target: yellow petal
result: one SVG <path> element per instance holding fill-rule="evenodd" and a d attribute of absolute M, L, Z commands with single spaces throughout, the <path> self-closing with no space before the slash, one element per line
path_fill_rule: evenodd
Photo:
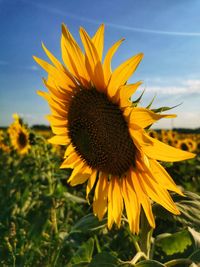
<path fill-rule="evenodd" d="M 146 174 L 148 173 L 144 173 L 140 174 L 140 172 L 138 175 L 140 179 L 140 182 L 142 186 L 144 191 L 146 191 L 146 194 L 154 201 L 158 203 L 164 207 L 166 209 L 172 213 L 177 215 L 180 214 L 180 213 L 175 204 L 171 198 L 169 194 L 166 189 L 163 188 L 157 183 Z"/>
<path fill-rule="evenodd" d="M 98 216 L 99 220 L 102 220 L 103 217 L 106 212 L 107 208 L 108 187 L 108 184 L 107 175 L 104 173 L 100 173 L 99 177 L 95 190 L 95 192 L 93 204 L 93 208 L 94 214 Z"/>
<path fill-rule="evenodd" d="M 74 167 L 69 179 L 68 178 L 68 182 L 69 184 L 78 173 L 80 175 L 81 174 L 81 170 L 84 166 L 85 164 L 86 163 L 82 161 L 75 167 Z M 69 157 L 70 159 L 70 156 Z"/>
<path fill-rule="evenodd" d="M 69 76 L 66 72 L 64 73 L 57 69 L 53 66 L 47 62 L 41 59 L 34 56 L 33 58 L 48 74 L 54 78 L 55 82 L 57 82 L 59 86 L 65 88 L 70 91 L 73 90 L 70 88 L 76 87 L 76 83 L 71 76 L 69 78 Z"/>
<path fill-rule="evenodd" d="M 78 166 L 76 166 L 71 175 L 69 180 L 67 181 L 70 182 L 71 187 L 72 186 L 75 186 L 79 184 L 81 184 L 88 180 L 92 172 L 92 171 L 83 161 L 83 165 L 81 162 Z"/>
<path fill-rule="evenodd" d="M 64 118 L 68 117 L 67 116 L 67 109 L 65 105 L 57 102 L 56 100 L 51 97 L 48 93 L 41 91 L 38 90 L 37 93 L 44 98 L 48 101 L 50 107 L 53 114 L 53 115 L 58 116 L 56 115 L 61 116 Z"/>
<path fill-rule="evenodd" d="M 159 184 L 163 187 L 169 190 L 176 192 L 178 194 L 183 196 L 183 193 L 181 191 L 174 182 L 172 178 L 171 177 L 161 165 L 155 160 L 150 160 L 150 170 L 152 174 L 152 176 L 158 184 Z"/>
<path fill-rule="evenodd" d="M 60 117 L 52 115 L 47 115 L 45 116 L 47 120 L 52 124 L 50 125 L 61 127 L 67 127 L 67 120 L 65 119 L 62 118 L 64 117 Z"/>
<path fill-rule="evenodd" d="M 105 57 L 103 65 L 103 69 L 105 81 L 106 86 L 107 85 L 111 76 L 112 72 L 111 67 L 111 61 L 113 56 L 123 41 L 125 39 L 122 39 L 120 40 L 113 45 L 108 51 Z"/>
<path fill-rule="evenodd" d="M 131 185 L 130 180 L 130 175 L 126 176 L 128 177 L 123 177 L 122 180 L 122 193 L 124 200 L 126 211 L 127 216 L 131 232 L 138 234 L 139 230 L 139 226 L 140 210 L 140 206 L 137 199 L 134 189 Z"/>
<path fill-rule="evenodd" d="M 62 32 L 61 43 L 62 57 L 65 64 L 70 71 L 85 87 L 89 87 L 89 85 L 90 79 L 85 66 L 85 58 L 79 46 L 69 31 L 67 27 L 63 24 L 62 25 Z"/>
<path fill-rule="evenodd" d="M 111 195 L 112 207 L 113 211 L 112 212 L 114 220 L 118 227 L 120 227 L 122 211 L 123 211 L 123 201 L 121 189 L 121 180 L 117 177 L 112 177 L 110 183 L 111 183 L 110 186 L 112 186 L 112 197 Z"/>
<path fill-rule="evenodd" d="M 86 173 L 78 173 L 80 174 L 76 174 L 73 178 L 70 183 L 71 186 L 77 186 L 77 185 L 85 183 L 89 178 L 90 176 L 90 174 Z"/>
<path fill-rule="evenodd" d="M 136 69 L 138 65 L 142 59 L 143 58 L 143 54 L 141 53 L 129 59 L 116 68 L 112 74 L 110 81 L 108 85 L 108 93 L 110 97 L 114 97 L 117 92 L 121 86 L 125 85 L 125 84 L 130 77 Z"/>
<path fill-rule="evenodd" d="M 95 34 L 92 39 L 94 46 L 95 46 L 99 56 L 100 62 L 102 59 L 103 52 L 104 42 L 104 24 L 101 24 L 99 28 Z"/>
<path fill-rule="evenodd" d="M 76 152 L 75 151 L 69 155 L 64 161 L 60 167 L 61 168 L 73 168 L 81 163 L 82 165 L 82 159 L 78 156 Z"/>
<path fill-rule="evenodd" d="M 155 113 L 147 109 L 139 107 L 134 107 L 136 108 L 133 108 L 130 116 L 129 123 L 134 127 L 135 125 L 137 129 L 137 127 L 145 128 L 149 126 L 155 122 L 162 118 L 173 118 L 177 116 L 174 114 L 161 114 Z"/>
<path fill-rule="evenodd" d="M 56 68 L 59 69 L 64 72 L 67 71 L 56 57 L 47 49 L 43 43 L 42 42 L 42 46 L 45 52 Z"/>
<path fill-rule="evenodd" d="M 111 229 L 114 222 L 113 212 L 113 208 L 112 193 L 113 187 L 111 181 L 108 184 L 108 216 L 107 214 L 108 218 L 108 222 L 107 223 L 108 229 Z"/>
<path fill-rule="evenodd" d="M 97 172 L 98 171 L 94 170 L 93 171 L 90 177 L 89 177 L 86 189 L 86 199 L 88 199 L 88 196 L 94 185 L 96 181 L 97 176 Z"/>
<path fill-rule="evenodd" d="M 57 87 L 54 84 L 54 88 L 51 84 L 48 83 L 50 82 L 44 79 L 43 80 L 43 81 L 45 85 L 50 92 L 52 96 L 61 102 L 65 103 L 69 103 L 71 100 L 73 94 L 70 92 L 65 90 L 64 93 Z"/>
<path fill-rule="evenodd" d="M 72 144 L 73 143 L 70 143 L 67 148 L 65 152 L 64 157 L 65 158 L 69 156 L 73 153 L 75 152 L 75 150 Z"/>
<path fill-rule="evenodd" d="M 142 154 L 144 153 L 143 148 L 145 145 L 152 146 L 153 144 L 153 142 L 144 135 L 143 130 L 134 130 L 131 128 L 130 127 L 129 132 L 130 134 L 136 147 L 138 148 L 139 152 L 141 152 L 141 156 L 143 156 Z"/>
<path fill-rule="evenodd" d="M 134 84 L 125 85 L 120 87 L 120 94 L 119 92 L 120 98 L 120 107 L 123 108 L 131 105 L 131 103 L 130 99 L 133 94 L 134 94 L 137 89 L 142 83 L 140 80 L 139 82 L 138 82 Z"/>
<path fill-rule="evenodd" d="M 71 142 L 70 141 L 70 140 L 68 136 L 66 135 L 58 135 L 54 136 L 52 138 L 48 139 L 48 143 L 49 142 L 53 144 L 60 145 L 66 145 Z"/>
<path fill-rule="evenodd" d="M 142 150 L 149 158 L 153 159 L 162 160 L 160 161 L 174 162 L 189 159 L 195 157 L 195 154 L 181 150 L 165 144 L 153 138 L 152 138 L 146 134 L 143 133 L 143 137 L 147 140 L 153 143 L 151 144 L 153 145 L 149 145 L 149 142 L 144 142 L 142 145 Z"/>
<path fill-rule="evenodd" d="M 86 66 L 92 80 L 97 90 L 101 91 L 105 91 L 105 87 L 103 71 L 99 56 L 95 46 L 94 45 L 92 41 L 86 32 L 83 28 L 80 28 L 80 35 L 86 54 Z"/>
<path fill-rule="evenodd" d="M 68 131 L 66 127 L 60 127 L 51 125 L 52 132 L 57 135 L 63 135 L 68 133 Z"/>
<path fill-rule="evenodd" d="M 132 169 L 131 173 L 132 183 L 134 187 L 135 191 L 139 201 L 141 204 L 143 208 L 149 223 L 154 229 L 155 227 L 155 222 L 154 217 L 152 211 L 152 209 L 149 197 L 144 192 L 140 183 L 140 179 L 138 178 L 137 173 L 135 173 Z"/>

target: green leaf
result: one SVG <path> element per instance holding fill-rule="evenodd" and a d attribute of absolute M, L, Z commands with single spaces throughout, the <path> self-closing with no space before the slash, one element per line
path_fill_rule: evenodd
<path fill-rule="evenodd" d="M 97 254 L 92 260 L 88 267 L 111 267 L 120 266 L 120 263 L 118 259 L 114 256 L 106 252 L 102 252 L 102 253 Z"/>
<path fill-rule="evenodd" d="M 150 102 L 146 107 L 147 109 L 151 109 L 150 108 L 154 101 L 156 96 L 156 93 L 153 98 Z"/>
<path fill-rule="evenodd" d="M 177 201 L 176 199 L 175 201 L 178 207 L 181 212 L 181 216 L 175 216 L 175 219 L 180 222 L 184 225 L 190 226 L 191 227 L 196 229 L 194 230 L 200 230 L 200 219 L 199 221 L 200 215 L 200 196 L 194 193 L 190 192 L 184 192 L 185 196 L 186 197 L 177 197 Z"/>
<path fill-rule="evenodd" d="M 166 266 L 161 263 L 157 261 L 153 260 L 144 260 L 146 261 L 142 261 L 136 264 L 135 263 L 135 267 L 164 267 Z"/>
<path fill-rule="evenodd" d="M 182 103 L 179 104 L 172 107 L 164 107 L 166 106 L 155 109 L 152 109 L 150 110 L 156 113 L 167 111 L 177 107 L 181 105 Z"/>
<path fill-rule="evenodd" d="M 188 226 L 193 228 L 198 231 L 200 230 L 200 219 L 199 221 L 200 215 L 200 196 L 194 193 L 188 191 L 184 191 L 185 196 L 180 196 L 176 194 L 172 194 L 173 199 L 175 203 L 179 209 L 181 213 L 179 216 L 175 216 L 160 206 L 159 204 L 155 203 L 153 205 L 153 211 L 156 216 L 157 217 L 164 220 L 164 221 L 168 220 L 173 222 L 176 221 L 180 223 L 184 226 Z"/>
<path fill-rule="evenodd" d="M 165 266 L 168 267 L 198 267 L 194 262 L 189 259 L 181 258 L 180 259 L 176 259 L 166 262 L 165 261 Z"/>
<path fill-rule="evenodd" d="M 139 97 L 134 101 L 132 101 L 133 106 L 137 106 L 141 99 L 145 91 L 144 89 L 143 91 Z"/>
<path fill-rule="evenodd" d="M 197 250 L 189 256 L 189 259 L 196 263 L 200 263 L 200 249 Z"/>
<path fill-rule="evenodd" d="M 80 248 L 79 248 L 75 254 L 71 259 L 70 263 L 71 263 L 73 267 L 76 266 L 84 266 L 85 263 L 89 263 L 92 259 L 92 256 L 94 248 L 94 240 L 95 239 L 91 238 L 86 242 L 82 244 Z"/>
<path fill-rule="evenodd" d="M 194 247 L 197 249 L 198 248 L 200 248 L 200 233 L 196 231 L 192 228 L 188 227 L 188 230 L 192 238 Z"/>
<path fill-rule="evenodd" d="M 84 198 L 78 197 L 74 195 L 69 193 L 70 192 L 64 192 L 63 195 L 64 196 L 66 200 L 70 200 L 71 202 L 78 203 L 87 203 L 87 202 Z"/>
<path fill-rule="evenodd" d="M 76 223 L 72 229 L 72 232 L 80 231 L 83 232 L 88 231 L 92 231 L 105 227 L 107 220 L 105 217 L 102 221 L 99 221 L 97 217 L 95 217 L 92 213 L 83 217 Z"/>
<path fill-rule="evenodd" d="M 178 253 L 183 253 L 186 249 L 187 247 L 192 245 L 192 241 L 191 236 L 188 230 L 184 230 L 176 233 L 163 236 L 161 235 L 156 238 L 156 242 L 157 246 L 161 247 L 162 249 L 166 254 L 167 255 L 172 255 Z"/>

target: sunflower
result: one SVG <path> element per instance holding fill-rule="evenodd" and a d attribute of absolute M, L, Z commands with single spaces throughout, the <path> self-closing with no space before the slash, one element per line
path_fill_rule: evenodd
<path fill-rule="evenodd" d="M 48 78 L 44 82 L 49 92 L 37 92 L 48 101 L 51 111 L 47 118 L 55 135 L 49 141 L 54 144 L 67 145 L 61 168 L 69 168 L 73 169 L 68 181 L 73 186 L 87 182 L 86 193 L 87 198 L 92 189 L 94 190 L 93 207 L 94 214 L 101 220 L 107 212 L 109 230 L 114 223 L 120 227 L 123 210 L 125 209 L 131 232 L 139 233 L 140 217 L 141 208 L 143 209 L 150 225 L 155 228 L 155 221 L 152 211 L 151 202 L 155 201 L 174 214 L 180 213 L 170 196 L 168 190 L 183 194 L 157 160 L 173 162 L 194 157 L 194 154 L 171 147 L 149 136 L 145 129 L 161 118 L 172 118 L 176 115 L 159 114 L 147 109 L 133 105 L 130 99 L 141 83 L 140 81 L 132 84 L 127 83 L 143 57 L 142 53 L 137 54 L 124 62 L 112 72 L 111 65 L 112 57 L 124 39 L 119 40 L 109 49 L 102 63 L 102 58 L 104 43 L 104 25 L 100 26 L 92 39 L 84 29 L 80 27 L 80 36 L 85 52 L 84 54 L 78 44 L 65 25 L 62 25 L 61 49 L 64 64 L 60 63 L 46 47 L 42 45 L 52 64 L 34 56 L 35 61 L 48 73 Z"/>
<path fill-rule="evenodd" d="M 176 131 L 170 130 L 169 129 L 168 136 L 173 140 L 174 140 L 178 138 L 178 133 Z"/>
<path fill-rule="evenodd" d="M 4 139 L 4 134 L 3 130 L 0 130 L 0 142 L 1 144 Z"/>
<path fill-rule="evenodd" d="M 157 139 L 159 139 L 159 135 L 157 131 L 153 130 L 149 130 L 148 133 L 150 137 Z"/>
<path fill-rule="evenodd" d="M 178 142 L 176 146 L 176 147 L 185 151 L 191 151 L 191 149 L 190 145 L 187 141 L 186 139 L 181 139 L 183 140 L 178 140 Z"/>
<path fill-rule="evenodd" d="M 6 153 L 9 153 L 10 151 L 10 147 L 3 143 L 0 143 L 0 153 L 2 151 Z"/>
<path fill-rule="evenodd" d="M 187 139 L 186 137 L 186 141 L 190 147 L 190 152 L 192 152 L 196 151 L 197 147 L 197 143 L 195 141 L 188 137 Z"/>
<path fill-rule="evenodd" d="M 9 145 L 8 147 L 4 142 L 5 142 L 4 137 L 4 131 L 2 130 L 0 130 L 0 153 L 2 151 L 7 153 L 11 152 L 10 151 Z"/>
<path fill-rule="evenodd" d="M 24 155 L 22 154 L 27 154 L 29 149 L 30 149 L 29 136 L 29 134 L 27 130 L 24 126 L 19 123 L 19 120 L 15 120 L 15 122 L 14 122 L 9 126 L 8 131 L 10 137 L 11 143 L 14 148 L 19 154 Z"/>

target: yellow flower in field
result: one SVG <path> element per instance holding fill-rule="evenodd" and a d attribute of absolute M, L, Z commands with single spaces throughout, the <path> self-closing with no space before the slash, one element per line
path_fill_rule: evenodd
<path fill-rule="evenodd" d="M 18 114 L 16 113 L 15 112 L 12 116 L 15 122 L 19 122 L 20 120 L 20 118 Z"/>
<path fill-rule="evenodd" d="M 9 146 L 7 146 L 4 142 L 4 131 L 2 130 L 0 130 L 0 153 L 2 151 L 7 153 L 11 151 L 10 150 Z"/>
<path fill-rule="evenodd" d="M 159 139 L 159 137 L 158 133 L 154 130 L 149 130 L 148 133 L 150 137 L 157 139 Z"/>
<path fill-rule="evenodd" d="M 176 146 L 176 147 L 185 151 L 191 151 L 190 145 L 189 144 L 186 139 L 181 139 L 183 140 L 178 140 L 178 142 Z"/>
<path fill-rule="evenodd" d="M 9 153 L 10 151 L 10 147 L 3 143 L 0 143 L 0 152 L 2 150 L 4 152 Z"/>
<path fill-rule="evenodd" d="M 175 131 L 169 130 L 168 135 L 170 139 L 171 137 L 171 140 L 176 140 L 178 137 L 178 133 Z"/>
<path fill-rule="evenodd" d="M 4 134 L 3 130 L 0 130 L 0 144 L 4 139 Z"/>
<path fill-rule="evenodd" d="M 114 54 L 124 39 L 117 41 L 109 50 L 102 63 L 104 40 L 104 25 L 100 26 L 95 35 L 91 38 L 84 29 L 80 27 L 80 35 L 85 52 L 83 53 L 67 27 L 63 24 L 61 41 L 62 57 L 65 65 L 61 64 L 43 44 L 43 47 L 52 64 L 35 57 L 36 62 L 48 72 L 48 79 L 43 81 L 50 92 L 38 92 L 48 101 L 52 114 L 47 116 L 50 122 L 52 130 L 55 135 L 49 141 L 54 144 L 67 145 L 64 161 L 60 168 L 72 168 L 73 170 L 68 182 L 73 186 L 87 182 L 87 187 L 86 191 L 87 197 L 94 186 L 93 212 L 101 220 L 107 212 L 109 230 L 115 222 L 120 227 L 123 209 L 125 208 L 131 231 L 138 234 L 141 208 L 143 208 L 150 225 L 156 227 L 151 205 L 151 200 L 155 201 L 174 214 L 179 214 L 179 211 L 170 197 L 169 190 L 182 194 L 171 178 L 157 160 L 173 162 L 194 157 L 195 155 L 169 146 L 149 136 L 145 128 L 162 118 L 172 118 L 176 115 L 169 115 L 157 114 L 145 108 L 133 106 L 130 97 L 137 89 L 141 83 L 127 84 L 128 80 L 132 75 L 143 57 L 142 53 L 132 57 L 124 62 L 113 71 L 111 69 L 111 61 Z"/>
<path fill-rule="evenodd" d="M 29 148 L 30 150 L 29 138 L 29 134 L 27 130 L 24 126 L 19 123 L 19 121 L 16 121 L 10 125 L 8 129 L 8 132 L 10 137 L 11 143 L 14 148 L 18 153 L 23 155 L 24 154 L 28 153 Z"/>
<path fill-rule="evenodd" d="M 193 140 L 190 138 L 186 138 L 186 141 L 190 148 L 190 152 L 192 152 L 196 151 L 197 147 L 197 143 Z"/>

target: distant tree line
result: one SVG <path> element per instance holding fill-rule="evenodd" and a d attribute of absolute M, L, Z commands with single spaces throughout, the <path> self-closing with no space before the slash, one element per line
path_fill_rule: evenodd
<path fill-rule="evenodd" d="M 171 130 L 175 131 L 179 133 L 183 133 L 188 134 L 186 133 L 200 134 L 200 128 L 194 128 L 196 129 L 188 128 L 174 128 Z M 45 125 L 41 124 L 37 124 L 30 127 L 33 130 L 46 130 L 46 131 L 51 129 L 50 126 Z M 6 127 L 0 127 L 1 130 L 5 130 L 8 128 Z M 155 131 L 160 132 L 161 132 L 161 129 L 155 129 Z M 168 130 L 167 128 L 166 130 Z"/>

